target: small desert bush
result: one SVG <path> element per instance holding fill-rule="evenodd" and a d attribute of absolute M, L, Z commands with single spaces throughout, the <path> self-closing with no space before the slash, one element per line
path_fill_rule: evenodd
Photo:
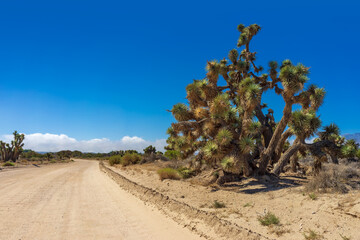
<path fill-rule="evenodd" d="M 215 200 L 212 206 L 215 208 L 225 208 L 226 207 L 224 203 L 220 202 L 219 202 L 216 200 Z"/>
<path fill-rule="evenodd" d="M 11 162 L 6 162 L 2 165 L 5 166 L 15 166 L 15 163 Z"/>
<path fill-rule="evenodd" d="M 127 153 L 121 158 L 121 162 L 120 163 L 124 166 L 126 166 L 139 163 L 141 160 L 141 156 L 139 154 L 135 153 Z"/>
<path fill-rule="evenodd" d="M 56 160 L 51 160 L 50 163 L 56 163 Z"/>
<path fill-rule="evenodd" d="M 269 212 L 264 215 L 265 216 L 260 216 L 258 219 L 261 224 L 261 225 L 265 226 L 276 225 L 280 223 L 280 221 L 278 217 L 276 217 L 276 215 L 270 212 Z"/>
<path fill-rule="evenodd" d="M 177 180 L 181 179 L 181 176 L 178 170 L 171 168 L 162 168 L 164 169 L 159 169 L 157 172 L 160 178 L 160 180 L 169 179 Z"/>
<path fill-rule="evenodd" d="M 306 232 L 308 233 L 303 233 L 305 239 L 308 240 L 319 240 L 324 238 L 319 234 L 317 233 L 313 230 L 310 229 Z"/>
<path fill-rule="evenodd" d="M 308 195 L 311 200 L 317 200 L 317 195 L 314 193 L 309 193 Z"/>
<path fill-rule="evenodd" d="M 116 164 L 120 164 L 121 160 L 121 156 L 119 155 L 114 155 L 110 157 L 109 158 L 109 165 L 112 166 Z"/>
<path fill-rule="evenodd" d="M 306 184 L 305 189 L 308 192 L 333 192 L 346 193 L 349 189 L 359 187 L 351 183 L 353 179 L 357 180 L 360 178 L 360 174 L 359 170 L 351 165 L 325 164 L 320 172 L 312 179 Z"/>
<path fill-rule="evenodd" d="M 242 206 L 245 207 L 252 207 L 254 205 L 252 203 L 248 202 Z"/>

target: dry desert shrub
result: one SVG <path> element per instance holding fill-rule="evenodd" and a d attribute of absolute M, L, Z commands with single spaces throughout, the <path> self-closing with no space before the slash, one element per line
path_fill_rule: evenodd
<path fill-rule="evenodd" d="M 214 207 L 212 208 L 225 208 L 226 207 L 225 204 L 216 200 L 215 200 L 212 206 Z"/>
<path fill-rule="evenodd" d="M 179 180 L 181 179 L 181 175 L 180 174 L 176 169 L 170 168 L 162 168 L 164 169 L 159 169 L 157 172 L 160 178 L 160 180 L 168 179 Z"/>
<path fill-rule="evenodd" d="M 141 160 L 141 156 L 139 154 L 133 153 L 127 153 L 121 158 L 121 162 L 120 162 L 123 166 L 127 166 L 133 164 L 139 163 Z"/>
<path fill-rule="evenodd" d="M 322 235 L 321 235 L 313 230 L 310 229 L 306 232 L 308 233 L 303 233 L 305 239 L 308 240 L 318 240 L 323 239 Z"/>
<path fill-rule="evenodd" d="M 280 222 L 279 218 L 274 214 L 270 212 L 268 212 L 263 216 L 258 217 L 258 219 L 261 224 L 261 225 L 265 226 L 278 225 Z"/>
<path fill-rule="evenodd" d="M 353 166 L 353 164 L 344 165 L 332 164 L 326 164 L 320 172 L 312 179 L 306 184 L 305 189 L 308 192 L 332 192 L 345 193 L 352 189 L 359 187 L 360 171 L 359 169 Z"/>
<path fill-rule="evenodd" d="M 269 227 L 271 228 L 269 229 L 270 233 L 275 234 L 279 237 L 285 234 L 285 233 L 289 233 L 290 231 L 289 229 L 285 228 L 283 227 L 285 226 L 274 225 Z"/>

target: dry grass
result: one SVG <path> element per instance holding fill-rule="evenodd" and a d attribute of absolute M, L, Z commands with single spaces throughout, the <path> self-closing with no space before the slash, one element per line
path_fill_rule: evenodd
<path fill-rule="evenodd" d="M 303 233 L 305 239 L 308 240 L 318 240 L 323 239 L 323 236 L 313 230 L 309 229 L 307 232 L 308 233 Z"/>
<path fill-rule="evenodd" d="M 255 205 L 253 203 L 247 202 L 247 203 L 242 206 L 244 207 L 252 207 Z"/>
<path fill-rule="evenodd" d="M 177 170 L 172 168 L 162 168 L 164 169 L 159 169 L 157 172 L 160 178 L 160 180 L 168 179 L 179 180 L 181 179 L 181 176 Z"/>
<path fill-rule="evenodd" d="M 341 165 L 331 164 L 326 164 L 320 172 L 312 179 L 305 185 L 305 190 L 308 192 L 332 192 L 345 193 L 354 188 L 358 188 L 359 186 L 358 182 L 360 178 L 360 170 L 351 164 L 346 165 L 340 164 Z"/>
<path fill-rule="evenodd" d="M 216 200 L 215 200 L 212 206 L 212 207 L 217 209 L 220 208 L 225 208 L 226 207 L 225 204 Z"/>
<path fill-rule="evenodd" d="M 269 232 L 278 236 L 279 237 L 286 233 L 289 233 L 290 231 L 290 230 L 283 227 L 283 226 L 274 225 L 270 227 Z"/>

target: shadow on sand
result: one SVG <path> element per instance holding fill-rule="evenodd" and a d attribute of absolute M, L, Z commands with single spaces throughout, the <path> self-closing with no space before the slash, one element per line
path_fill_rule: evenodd
<path fill-rule="evenodd" d="M 289 175 L 280 178 L 272 176 L 265 176 L 249 178 L 238 182 L 232 182 L 226 183 L 220 188 L 223 190 L 235 191 L 235 192 L 251 194 L 257 193 L 264 192 L 276 191 L 281 189 L 301 186 L 305 181 L 306 183 L 306 178 L 293 175 Z"/>

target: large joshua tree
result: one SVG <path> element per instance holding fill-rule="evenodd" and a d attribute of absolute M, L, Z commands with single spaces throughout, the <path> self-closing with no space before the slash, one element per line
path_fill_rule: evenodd
<path fill-rule="evenodd" d="M 321 123 L 316 113 L 323 101 L 325 94 L 324 89 L 311 85 L 305 89 L 305 85 L 308 81 L 309 68 L 301 64 L 294 65 L 290 60 L 286 60 L 279 64 L 274 61 L 269 62 L 268 73 L 263 73 L 263 67 L 256 64 L 256 52 L 250 51 L 250 43 L 261 27 L 255 24 L 246 27 L 241 24 L 238 28 L 240 35 L 236 49 L 231 50 L 228 55 L 228 59 L 207 62 L 207 73 L 204 79 L 196 80 L 186 87 L 188 104 L 181 103 L 174 105 L 171 111 L 177 121 L 166 131 L 169 135 L 167 148 L 179 151 L 182 157 L 194 156 L 197 161 L 206 163 L 216 168 L 221 167 L 224 171 L 247 176 L 254 174 L 263 174 L 267 172 L 277 164 L 273 172 L 278 174 L 294 155 L 301 151 L 311 150 L 316 156 L 325 154 L 322 149 L 331 147 L 329 141 L 321 140 L 314 145 L 305 143 L 305 139 L 315 134 Z M 282 97 L 285 103 L 282 117 L 279 122 L 275 122 L 272 109 L 262 102 L 262 96 L 267 91 L 273 91 Z M 296 135 L 296 139 L 291 147 L 284 153 L 284 147 L 292 135 Z M 297 104 L 301 107 L 293 113 L 292 107 Z M 224 85 L 218 84 L 221 78 L 226 81 Z M 316 146 L 320 149 L 315 151 Z"/>

